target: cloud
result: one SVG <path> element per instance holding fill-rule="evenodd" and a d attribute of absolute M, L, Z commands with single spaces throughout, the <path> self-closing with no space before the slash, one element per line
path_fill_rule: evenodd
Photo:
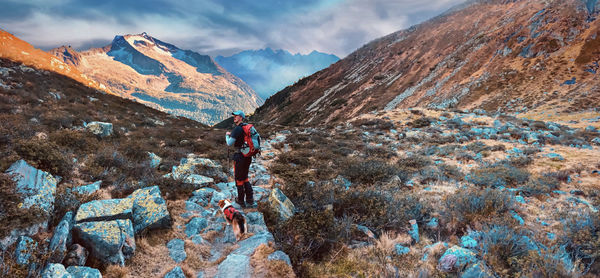
<path fill-rule="evenodd" d="M 386 0 L 244 0 L 232 1 L 210 0 L 195 1 L 173 0 L 151 0 L 147 1 L 127 0 L 114 1 L 78 0 L 43 1 L 39 0 L 0 0 L 0 27 L 43 49 L 69 44 L 76 48 L 104 45 L 117 35 L 146 32 L 159 39 L 185 49 L 189 49 L 212 55 L 229 55 L 238 50 L 266 48 L 285 49 L 293 52 L 308 53 L 313 50 L 345 56 L 371 40 L 408 27 L 442 12 L 465 1 L 439 0 L 425 1 L 403 0 L 390 1 Z"/>

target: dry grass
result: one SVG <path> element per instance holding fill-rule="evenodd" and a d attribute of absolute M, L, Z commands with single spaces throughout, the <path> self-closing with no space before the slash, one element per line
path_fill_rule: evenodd
<path fill-rule="evenodd" d="M 279 260 L 268 261 L 268 256 L 276 250 L 273 247 L 271 241 L 268 245 L 262 244 L 258 247 L 254 253 L 251 258 L 251 266 L 254 268 L 253 277 L 296 277 L 291 267 L 284 262 Z"/>
<path fill-rule="evenodd" d="M 110 278 L 122 278 L 135 277 L 139 277 L 137 276 L 130 276 L 130 270 L 128 266 L 109 265 L 105 270 L 103 277 Z"/>

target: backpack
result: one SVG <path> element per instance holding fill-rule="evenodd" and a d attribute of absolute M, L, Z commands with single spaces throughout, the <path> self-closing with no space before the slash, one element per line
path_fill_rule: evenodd
<path fill-rule="evenodd" d="M 260 148 L 261 138 L 259 134 L 252 124 L 244 124 L 242 126 L 244 133 L 244 144 L 242 145 L 241 152 L 245 157 L 251 157 L 257 154 L 260 154 Z"/>

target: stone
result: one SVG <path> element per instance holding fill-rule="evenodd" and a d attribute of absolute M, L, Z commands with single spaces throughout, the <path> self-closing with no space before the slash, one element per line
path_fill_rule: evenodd
<path fill-rule="evenodd" d="M 44 211 L 44 212 L 49 214 L 53 212 L 55 199 L 56 187 L 59 179 L 46 172 L 36 169 L 23 160 L 19 160 L 10 166 L 6 172 L 8 175 L 14 175 L 14 179 L 16 183 L 17 192 L 21 194 L 23 198 L 20 208 L 29 208 L 35 205 Z"/>
<path fill-rule="evenodd" d="M 89 267 L 81 266 L 70 266 L 65 270 L 71 274 L 73 278 L 102 278 L 101 272 L 97 269 Z"/>
<path fill-rule="evenodd" d="M 348 180 L 342 176 L 340 175 L 338 175 L 333 181 L 334 184 L 340 186 L 344 187 L 346 191 L 347 190 L 352 186 L 352 183 Z"/>
<path fill-rule="evenodd" d="M 410 252 L 410 248 L 403 246 L 400 244 L 395 244 L 395 253 L 398 255 L 402 255 L 406 254 Z"/>
<path fill-rule="evenodd" d="M 289 265 L 291 266 L 291 261 L 288 255 L 284 252 L 280 250 L 277 250 L 269 255 L 267 258 L 269 260 L 280 260 L 285 262 Z"/>
<path fill-rule="evenodd" d="M 15 253 L 15 261 L 18 265 L 22 266 L 29 265 L 32 261 L 32 255 L 34 255 L 38 245 L 36 241 L 29 237 L 25 236 L 20 236 L 17 242 Z"/>
<path fill-rule="evenodd" d="M 149 160 L 150 158 L 149 164 L 151 168 L 157 168 L 160 164 L 162 162 L 162 158 L 152 152 L 148 152 Z"/>
<path fill-rule="evenodd" d="M 89 252 L 82 246 L 78 244 L 74 244 L 69 247 L 69 248 L 65 258 L 62 263 L 67 266 L 82 266 L 86 263 Z"/>
<path fill-rule="evenodd" d="M 524 225 L 524 219 L 520 216 L 514 211 L 510 211 L 510 213 L 514 219 L 518 221 L 520 225 Z"/>
<path fill-rule="evenodd" d="M 232 225 L 227 225 L 225 228 L 225 229 L 223 237 L 219 239 L 219 242 L 224 243 L 234 243 L 236 242 L 236 238 L 234 232 L 233 234 L 233 230 Z"/>
<path fill-rule="evenodd" d="M 125 260 L 133 256 L 136 247 L 132 222 L 128 218 L 109 221 L 87 222 L 76 224 L 74 230 L 78 236 L 90 251 L 91 255 L 106 264 L 118 264 L 124 267 Z"/>
<path fill-rule="evenodd" d="M 590 132 L 598 132 L 598 129 L 597 131 L 596 127 L 589 125 L 591 126 L 587 126 L 585 129 L 585 131 Z"/>
<path fill-rule="evenodd" d="M 194 154 L 188 154 L 187 158 L 182 158 L 179 166 L 173 166 L 172 172 L 164 176 L 166 177 L 170 177 L 174 179 L 185 179 L 186 184 L 187 183 L 193 184 L 199 187 L 206 186 L 210 183 L 214 182 L 215 178 L 219 180 L 227 180 L 227 175 L 223 173 L 222 166 L 218 163 L 209 159 L 200 157 Z"/>
<path fill-rule="evenodd" d="M 67 246 L 69 246 L 72 240 L 71 237 L 71 229 L 73 228 L 74 222 L 73 212 L 69 211 L 65 215 L 61 220 L 55 229 L 49 245 L 49 252 L 51 253 L 50 260 L 52 262 L 58 263 L 62 262 L 67 252 Z"/>
<path fill-rule="evenodd" d="M 553 161 L 563 161 L 564 159 L 560 154 L 554 153 L 549 153 L 545 156 L 551 159 Z"/>
<path fill-rule="evenodd" d="M 440 259 L 439 262 L 440 269 L 443 271 L 448 272 L 458 269 L 462 269 L 468 265 L 472 263 L 478 262 L 476 255 L 473 251 L 457 246 L 452 246 L 450 249 L 446 250 Z"/>
<path fill-rule="evenodd" d="M 230 254 L 224 261 L 219 264 L 215 278 L 243 278 L 252 276 L 252 270 L 250 266 L 250 257 L 246 255 Z"/>
<path fill-rule="evenodd" d="M 66 271 L 65 267 L 61 264 L 59 264 L 49 263 L 44 269 L 41 276 L 43 278 L 71 278 L 73 277 L 70 273 Z"/>
<path fill-rule="evenodd" d="M 113 134 L 113 125 L 112 123 L 100 122 L 94 121 L 84 125 L 87 131 L 92 133 L 93 134 L 102 138 L 105 137 L 109 136 Z"/>
<path fill-rule="evenodd" d="M 438 219 L 435 217 L 431 218 L 426 224 L 426 226 L 430 229 L 437 229 L 439 226 Z"/>
<path fill-rule="evenodd" d="M 232 254 L 251 256 L 259 245 L 274 241 L 273 235 L 269 232 L 264 232 L 262 233 L 258 233 L 251 237 L 237 243 L 239 246 L 239 248 L 233 251 Z"/>
<path fill-rule="evenodd" d="M 177 239 L 173 239 L 167 243 L 167 247 L 169 250 L 169 254 L 172 259 L 177 263 L 180 263 L 186 259 L 187 255 L 185 251 L 185 243 L 183 240 L 179 239 L 175 238 Z"/>
<path fill-rule="evenodd" d="M 216 208 L 218 207 L 218 203 L 220 200 L 231 199 L 231 195 L 226 193 L 230 193 L 228 192 L 219 192 L 217 191 L 212 194 L 212 199 L 211 197 L 210 204 L 211 206 Z"/>
<path fill-rule="evenodd" d="M 91 195 L 100 189 L 100 186 L 102 182 L 101 180 L 90 184 L 76 187 L 72 188 L 70 191 L 81 195 L 85 195 L 87 196 Z"/>
<path fill-rule="evenodd" d="M 197 245 L 209 243 L 200 235 L 198 234 L 193 236 L 192 235 L 191 239 L 193 243 Z"/>
<path fill-rule="evenodd" d="M 80 205 L 74 220 L 78 223 L 96 221 L 108 221 L 120 219 L 132 219 L 132 200 L 127 198 L 123 199 L 96 200 Z"/>
<path fill-rule="evenodd" d="M 376 239 L 377 238 L 376 236 L 368 227 L 360 225 L 355 225 L 356 228 L 360 231 L 366 236 L 372 239 Z"/>
<path fill-rule="evenodd" d="M 418 243 L 419 241 L 419 233 L 418 226 L 416 220 L 413 219 L 409 221 L 409 223 L 411 226 L 410 231 L 409 229 L 409 234 L 415 243 Z"/>
<path fill-rule="evenodd" d="M 272 190 L 268 200 L 270 205 L 275 211 L 278 215 L 280 219 L 284 221 L 290 218 L 294 215 L 295 211 L 295 207 L 293 203 L 284 194 L 278 187 Z"/>
<path fill-rule="evenodd" d="M 595 138 L 591 140 L 591 142 L 597 145 L 600 145 L 600 137 L 595 137 Z"/>
<path fill-rule="evenodd" d="M 133 199 L 132 212 L 132 216 L 134 228 L 134 232 L 138 234 L 145 230 L 150 230 L 155 229 L 166 228 L 170 226 L 171 220 L 169 213 L 167 209 L 166 201 L 162 198 L 160 190 L 158 186 L 154 186 L 150 187 L 142 188 L 133 192 L 128 198 Z"/>
<path fill-rule="evenodd" d="M 202 189 L 195 190 L 192 194 L 188 201 L 196 203 L 202 206 L 207 206 L 210 202 L 211 198 L 213 194 L 217 190 L 210 188 L 200 188 Z"/>
<path fill-rule="evenodd" d="M 246 214 L 246 219 L 248 224 L 255 225 L 259 225 L 266 226 L 263 214 L 259 212 L 250 212 Z"/>
<path fill-rule="evenodd" d="M 493 273 L 486 265 L 481 262 L 477 262 L 472 265 L 465 270 L 460 276 L 460 278 L 492 278 L 496 277 Z"/>
<path fill-rule="evenodd" d="M 469 248 L 472 249 L 477 247 L 478 246 L 478 242 L 476 240 L 469 236 L 462 236 L 461 239 L 461 246 L 465 248 Z"/>
<path fill-rule="evenodd" d="M 186 277 L 181 267 L 180 266 L 176 266 L 169 272 L 163 277 L 166 278 L 186 278 Z"/>
<path fill-rule="evenodd" d="M 186 236 L 191 237 L 200 233 L 203 229 L 207 228 L 208 224 L 207 220 L 205 218 L 201 217 L 194 217 L 186 224 L 186 228 L 185 231 Z"/>

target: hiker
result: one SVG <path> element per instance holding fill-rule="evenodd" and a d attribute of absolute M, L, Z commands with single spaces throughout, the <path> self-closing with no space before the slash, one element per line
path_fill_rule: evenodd
<path fill-rule="evenodd" d="M 234 173 L 238 196 L 236 201 L 241 207 L 246 207 L 246 203 L 250 207 L 256 207 L 253 196 L 253 190 L 248 178 L 249 167 L 252 161 L 252 156 L 256 154 L 260 147 L 260 137 L 252 125 L 244 123 L 245 115 L 241 110 L 239 110 L 232 113 L 235 126 L 232 132 L 226 132 L 226 142 L 228 146 L 232 145 L 238 150 L 233 154 L 234 168 Z M 255 145 L 257 149 L 253 149 Z M 252 141 L 255 141 L 253 145 Z"/>

